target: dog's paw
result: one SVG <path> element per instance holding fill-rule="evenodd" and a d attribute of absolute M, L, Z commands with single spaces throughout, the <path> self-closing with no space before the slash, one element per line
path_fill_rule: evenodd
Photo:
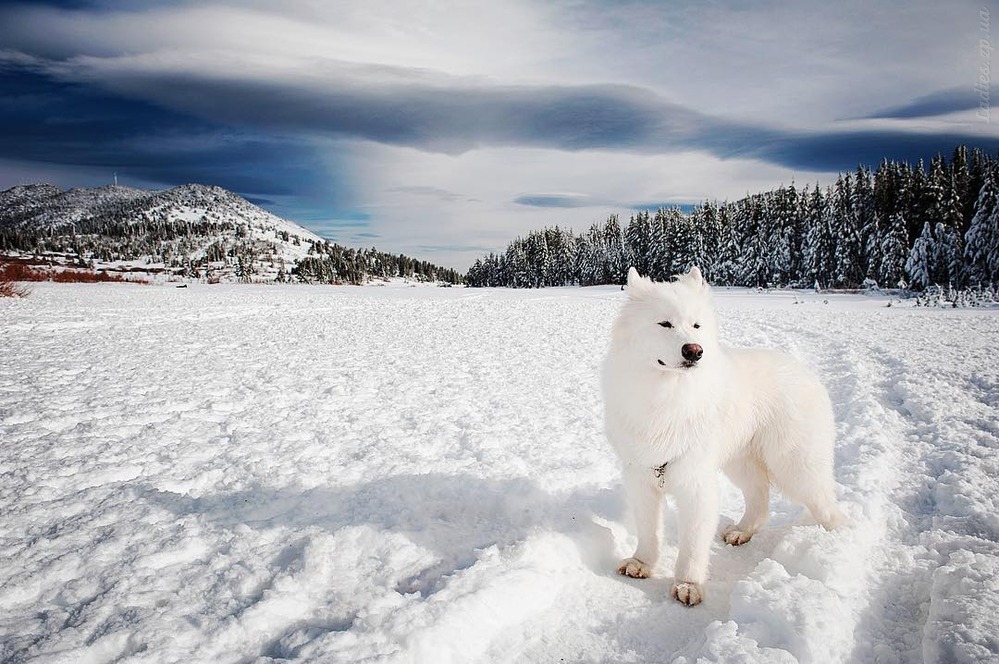
<path fill-rule="evenodd" d="M 703 599 L 703 592 L 700 584 L 692 582 L 680 582 L 673 584 L 671 591 L 672 597 L 679 602 L 687 606 L 694 606 L 700 603 Z"/>
<path fill-rule="evenodd" d="M 648 578 L 651 574 L 651 567 L 637 558 L 632 557 L 623 560 L 617 569 L 617 573 L 634 578 Z"/>
<path fill-rule="evenodd" d="M 738 529 L 736 525 L 733 524 L 726 527 L 722 533 L 722 540 L 728 544 L 735 546 L 741 545 L 749 542 L 753 535 L 753 533 Z"/>
<path fill-rule="evenodd" d="M 851 524 L 847 516 L 835 506 L 833 507 L 820 513 L 817 519 L 824 528 L 829 531 L 835 530 Z"/>

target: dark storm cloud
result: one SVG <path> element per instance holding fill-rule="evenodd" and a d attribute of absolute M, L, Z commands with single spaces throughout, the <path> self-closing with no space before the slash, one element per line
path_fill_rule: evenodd
<path fill-rule="evenodd" d="M 791 136 L 760 146 L 756 154 L 759 158 L 775 163 L 818 171 L 839 171 L 851 169 L 859 164 L 875 166 L 885 159 L 914 163 L 921 159 L 926 160 L 937 154 L 950 155 L 957 145 L 965 145 L 982 148 L 988 152 L 999 150 L 999 137 L 986 138 L 960 133 L 922 133 L 887 130 L 868 130 Z"/>
<path fill-rule="evenodd" d="M 629 209 L 637 211 L 644 211 L 664 209 L 678 209 L 684 213 L 690 213 L 698 207 L 700 203 L 661 201 L 648 201 L 646 202 L 633 202 L 626 205 Z"/>
<path fill-rule="evenodd" d="M 597 149 L 646 153 L 701 151 L 723 158 L 756 159 L 797 169 L 824 171 L 851 169 L 859 163 L 875 164 L 884 158 L 911 160 L 929 157 L 963 143 L 991 150 L 999 149 L 999 139 L 955 133 L 930 134 L 878 129 L 800 132 L 720 119 L 677 105 L 639 87 L 619 85 L 543 86 L 488 85 L 475 80 L 384 67 L 329 64 L 306 80 L 206 76 L 175 71 L 117 70 L 81 71 L 76 64 L 8 59 L 0 74 L 6 95 L 0 105 L 2 157 L 24 161 L 88 165 L 129 169 L 149 179 L 167 182 L 198 178 L 243 192 L 277 195 L 301 191 L 322 168 L 304 142 L 316 135 L 353 138 L 450 154 L 494 146 L 538 147 L 572 151 Z M 567 197 L 532 197 L 517 201 L 530 206 L 571 207 L 592 204 Z M 941 97 L 923 108 L 932 111 L 951 99 Z"/>
<path fill-rule="evenodd" d="M 936 116 L 979 108 L 980 99 L 974 89 L 969 86 L 939 91 L 916 98 L 907 103 L 878 111 L 864 117 L 872 119 L 910 119 Z"/>
<path fill-rule="evenodd" d="M 312 149 L 297 140 L 237 130 L 156 105 L 103 92 L 91 86 L 63 83 L 27 68 L 8 66 L 0 66 L 0 88 L 5 92 L 0 101 L 0 157 L 18 162 L 66 165 L 127 173 L 129 177 L 169 185 L 192 181 L 209 182 L 239 192 L 283 196 L 308 190 L 321 166 Z"/>
<path fill-rule="evenodd" d="M 517 197 L 514 202 L 521 205 L 537 207 L 556 208 L 569 208 L 590 207 L 600 204 L 589 196 L 577 194 L 531 194 Z"/>
<path fill-rule="evenodd" d="M 662 100 L 639 88 L 614 85 L 567 86 L 511 86 L 472 84 L 456 77 L 428 77 L 425 73 L 378 67 L 331 67 L 323 77 L 305 82 L 289 82 L 264 78 L 207 77 L 175 72 L 110 73 L 99 84 L 123 95 L 152 101 L 168 108 L 226 124 L 349 137 L 455 154 L 484 146 L 539 146 L 573 150 L 599 148 L 644 150 L 664 137 L 684 135 L 690 128 L 703 123 L 702 115 Z M 387 71 L 394 80 L 379 83 Z"/>
<path fill-rule="evenodd" d="M 429 186 L 400 186 L 387 189 L 388 192 L 407 194 L 420 197 L 427 198 L 442 202 L 450 203 L 459 201 L 480 202 L 476 198 L 456 193 L 442 188 Z"/>
<path fill-rule="evenodd" d="M 626 208 L 632 210 L 656 210 L 662 208 L 672 209 L 677 208 L 684 212 L 691 212 L 697 205 L 687 202 L 655 201 L 645 201 L 633 202 L 604 200 L 581 194 L 529 194 L 520 196 L 514 199 L 514 203 L 527 206 L 543 208 L 574 208 L 597 207 Z"/>
<path fill-rule="evenodd" d="M 255 131 L 347 137 L 456 155 L 480 147 L 535 147 L 574 151 L 596 149 L 650 153 L 705 151 L 721 158 L 751 158 L 797 169 L 818 170 L 851 169 L 859 163 L 877 163 L 883 158 L 908 160 L 928 157 L 962 143 L 993 150 L 999 147 L 999 140 L 957 132 L 928 134 L 884 129 L 800 132 L 718 118 L 675 104 L 639 87 L 619 85 L 549 86 L 487 85 L 463 79 L 382 67 L 354 68 L 346 72 L 331 66 L 323 78 L 305 83 L 264 79 L 208 78 L 178 72 L 111 74 L 103 84 L 128 97 L 146 99 L 163 107 L 213 123 Z"/>

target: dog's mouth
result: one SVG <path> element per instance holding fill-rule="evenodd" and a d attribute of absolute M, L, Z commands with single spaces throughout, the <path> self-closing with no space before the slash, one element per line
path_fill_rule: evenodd
<path fill-rule="evenodd" d="M 682 368 L 687 369 L 696 367 L 697 365 L 696 361 L 685 360 L 680 363 L 679 367 L 674 367 L 665 363 L 662 359 L 657 359 L 658 364 L 663 367 L 667 369 L 671 369 Z"/>

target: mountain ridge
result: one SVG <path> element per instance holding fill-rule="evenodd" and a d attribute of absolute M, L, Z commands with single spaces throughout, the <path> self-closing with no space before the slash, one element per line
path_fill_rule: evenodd
<path fill-rule="evenodd" d="M 355 249 L 336 244 L 291 221 L 278 217 L 229 190 L 213 185 L 191 183 L 164 190 L 144 190 L 118 185 L 62 190 L 50 184 L 36 183 L 13 187 L 0 192 L 0 252 L 24 254 L 97 270 L 149 271 L 174 277 L 226 281 L 297 281 L 327 283 L 360 283 L 366 279 L 399 277 L 458 283 L 462 277 L 455 271 L 402 255 L 389 254 L 373 249 Z"/>

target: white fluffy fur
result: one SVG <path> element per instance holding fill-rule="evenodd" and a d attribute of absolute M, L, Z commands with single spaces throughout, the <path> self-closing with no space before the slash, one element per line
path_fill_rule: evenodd
<path fill-rule="evenodd" d="M 773 483 L 786 497 L 804 504 L 823 527 L 832 529 L 844 520 L 836 504 L 833 470 L 834 421 L 828 393 L 814 375 L 788 355 L 773 350 L 724 348 L 719 343 L 710 290 L 696 267 L 673 283 L 655 283 L 631 269 L 628 278 L 628 299 L 614 324 L 612 344 L 603 369 L 606 434 L 622 461 L 623 479 L 637 528 L 638 543 L 634 555 L 621 563 L 618 572 L 634 577 L 647 577 L 659 559 L 664 491 L 675 497 L 679 540 L 672 596 L 688 606 L 700 603 L 707 574 L 710 544 L 717 531 L 719 515 L 717 473 L 720 469 L 744 492 L 746 511 L 741 520 L 721 533 L 725 542 L 735 545 L 746 543 L 768 520 L 769 487 Z M 683 344 L 700 344 L 704 356 L 691 367 L 680 354 Z M 653 469 L 668 463 L 661 479 Z"/>

